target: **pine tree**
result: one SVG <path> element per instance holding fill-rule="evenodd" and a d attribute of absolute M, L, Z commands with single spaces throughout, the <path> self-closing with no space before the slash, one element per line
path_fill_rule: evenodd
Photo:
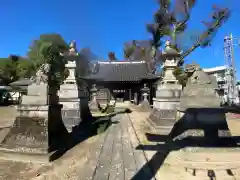
<path fill-rule="evenodd" d="M 158 5 L 159 3 L 159 8 L 154 15 L 154 23 L 147 25 L 147 30 L 151 33 L 152 37 L 151 43 L 152 45 L 152 58 L 155 63 L 162 58 L 156 58 L 156 53 L 162 45 L 164 41 L 169 40 L 174 48 L 180 52 L 182 51 L 182 55 L 179 64 L 179 68 L 184 64 L 184 58 L 194 51 L 199 47 L 205 48 L 210 45 L 211 41 L 216 34 L 217 30 L 226 22 L 230 15 L 230 10 L 227 8 L 220 8 L 215 5 L 213 8 L 213 13 L 210 20 L 208 22 L 202 21 L 206 28 L 204 32 L 197 34 L 194 41 L 189 48 L 185 50 L 182 46 L 181 42 L 179 41 L 179 37 L 186 33 L 186 29 L 188 25 L 189 20 L 191 16 L 191 12 L 193 8 L 196 4 L 196 0 L 159 0 Z M 179 69 L 177 69 L 175 75 L 176 73 L 178 80 L 181 74 Z"/>

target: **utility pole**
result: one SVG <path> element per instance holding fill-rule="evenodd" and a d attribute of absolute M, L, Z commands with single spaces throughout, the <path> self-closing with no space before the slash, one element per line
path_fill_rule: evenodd
<path fill-rule="evenodd" d="M 226 92 L 229 106 L 230 105 L 235 104 L 237 104 L 239 103 L 238 91 L 236 85 L 237 81 L 236 76 L 236 71 L 234 55 L 234 42 L 233 42 L 235 38 L 234 38 L 231 33 L 230 36 L 226 36 L 224 39 L 224 50 L 225 60 L 228 66 L 227 72 L 225 73 L 226 81 L 226 88 L 227 92 Z"/>

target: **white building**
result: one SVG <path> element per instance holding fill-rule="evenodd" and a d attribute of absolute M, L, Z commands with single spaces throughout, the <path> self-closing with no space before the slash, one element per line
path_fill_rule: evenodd
<path fill-rule="evenodd" d="M 227 90 L 228 86 L 227 88 L 227 76 L 226 78 L 227 74 L 228 68 L 227 66 L 216 66 L 218 67 L 208 68 L 203 68 L 203 71 L 207 73 L 209 75 L 215 76 L 217 81 L 219 90 Z"/>
<path fill-rule="evenodd" d="M 232 102 L 237 103 L 238 99 L 236 96 L 240 97 L 239 96 L 239 93 L 237 92 L 231 92 L 232 88 L 231 87 L 232 84 L 231 84 L 233 77 L 233 73 L 232 75 L 230 68 L 229 70 L 228 66 L 216 66 L 218 67 L 208 68 L 203 68 L 204 73 L 205 72 L 209 75 L 215 76 L 218 84 L 218 88 L 217 90 L 219 97 L 223 99 L 224 102 L 229 102 L 229 100 Z M 238 86 L 236 86 L 237 91 L 239 91 L 240 89 L 240 87 Z"/>

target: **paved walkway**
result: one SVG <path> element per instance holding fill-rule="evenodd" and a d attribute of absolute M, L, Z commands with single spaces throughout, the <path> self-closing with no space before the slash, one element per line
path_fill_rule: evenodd
<path fill-rule="evenodd" d="M 87 170 L 79 174 L 79 179 L 82 180 L 126 180 L 135 179 L 134 176 L 144 165 L 146 161 L 143 151 L 135 149 L 139 144 L 137 137 L 130 120 L 126 114 L 119 114 L 113 117 L 114 123 L 105 134 L 102 135 L 99 140 L 89 158 L 90 158 L 84 169 Z M 151 173 L 149 168 L 145 168 L 145 173 L 148 173 L 151 178 Z M 136 178 L 140 180 L 142 178 Z"/>

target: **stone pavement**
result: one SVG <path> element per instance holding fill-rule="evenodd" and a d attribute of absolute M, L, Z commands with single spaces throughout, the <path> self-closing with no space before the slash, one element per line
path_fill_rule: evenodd
<path fill-rule="evenodd" d="M 204 180 L 205 179 L 215 179 L 219 180 L 224 179 L 224 180 L 231 179 L 240 179 L 240 151 L 226 151 L 223 149 L 212 148 L 198 153 L 194 152 L 186 152 L 181 150 L 173 151 L 165 151 L 162 146 L 161 151 L 160 148 L 158 153 L 157 150 L 148 150 L 144 151 L 145 155 L 150 163 L 149 163 L 154 170 L 156 179 L 168 179 L 183 180 L 187 179 L 191 180 L 198 179 Z M 149 124 L 146 120 L 150 113 L 144 112 L 138 112 L 137 109 L 131 109 L 134 111 L 128 115 L 130 118 L 136 133 L 140 140 L 141 144 L 146 145 L 156 145 L 156 143 L 150 142 L 146 139 L 145 133 L 151 133 L 156 134 Z M 232 134 L 239 136 L 240 121 L 229 120 L 228 124 Z"/>
<path fill-rule="evenodd" d="M 107 131 L 99 140 L 95 148 L 95 155 L 92 154 L 89 161 L 85 165 L 85 172 L 79 172 L 79 179 L 82 180 L 129 180 L 145 165 L 146 161 L 143 151 L 135 149 L 139 144 L 137 137 L 129 118 L 126 114 L 119 114 L 113 117 L 114 123 Z M 145 168 L 145 173 L 151 176 L 151 172 L 149 168 Z M 140 180 L 142 178 L 137 178 Z"/>

